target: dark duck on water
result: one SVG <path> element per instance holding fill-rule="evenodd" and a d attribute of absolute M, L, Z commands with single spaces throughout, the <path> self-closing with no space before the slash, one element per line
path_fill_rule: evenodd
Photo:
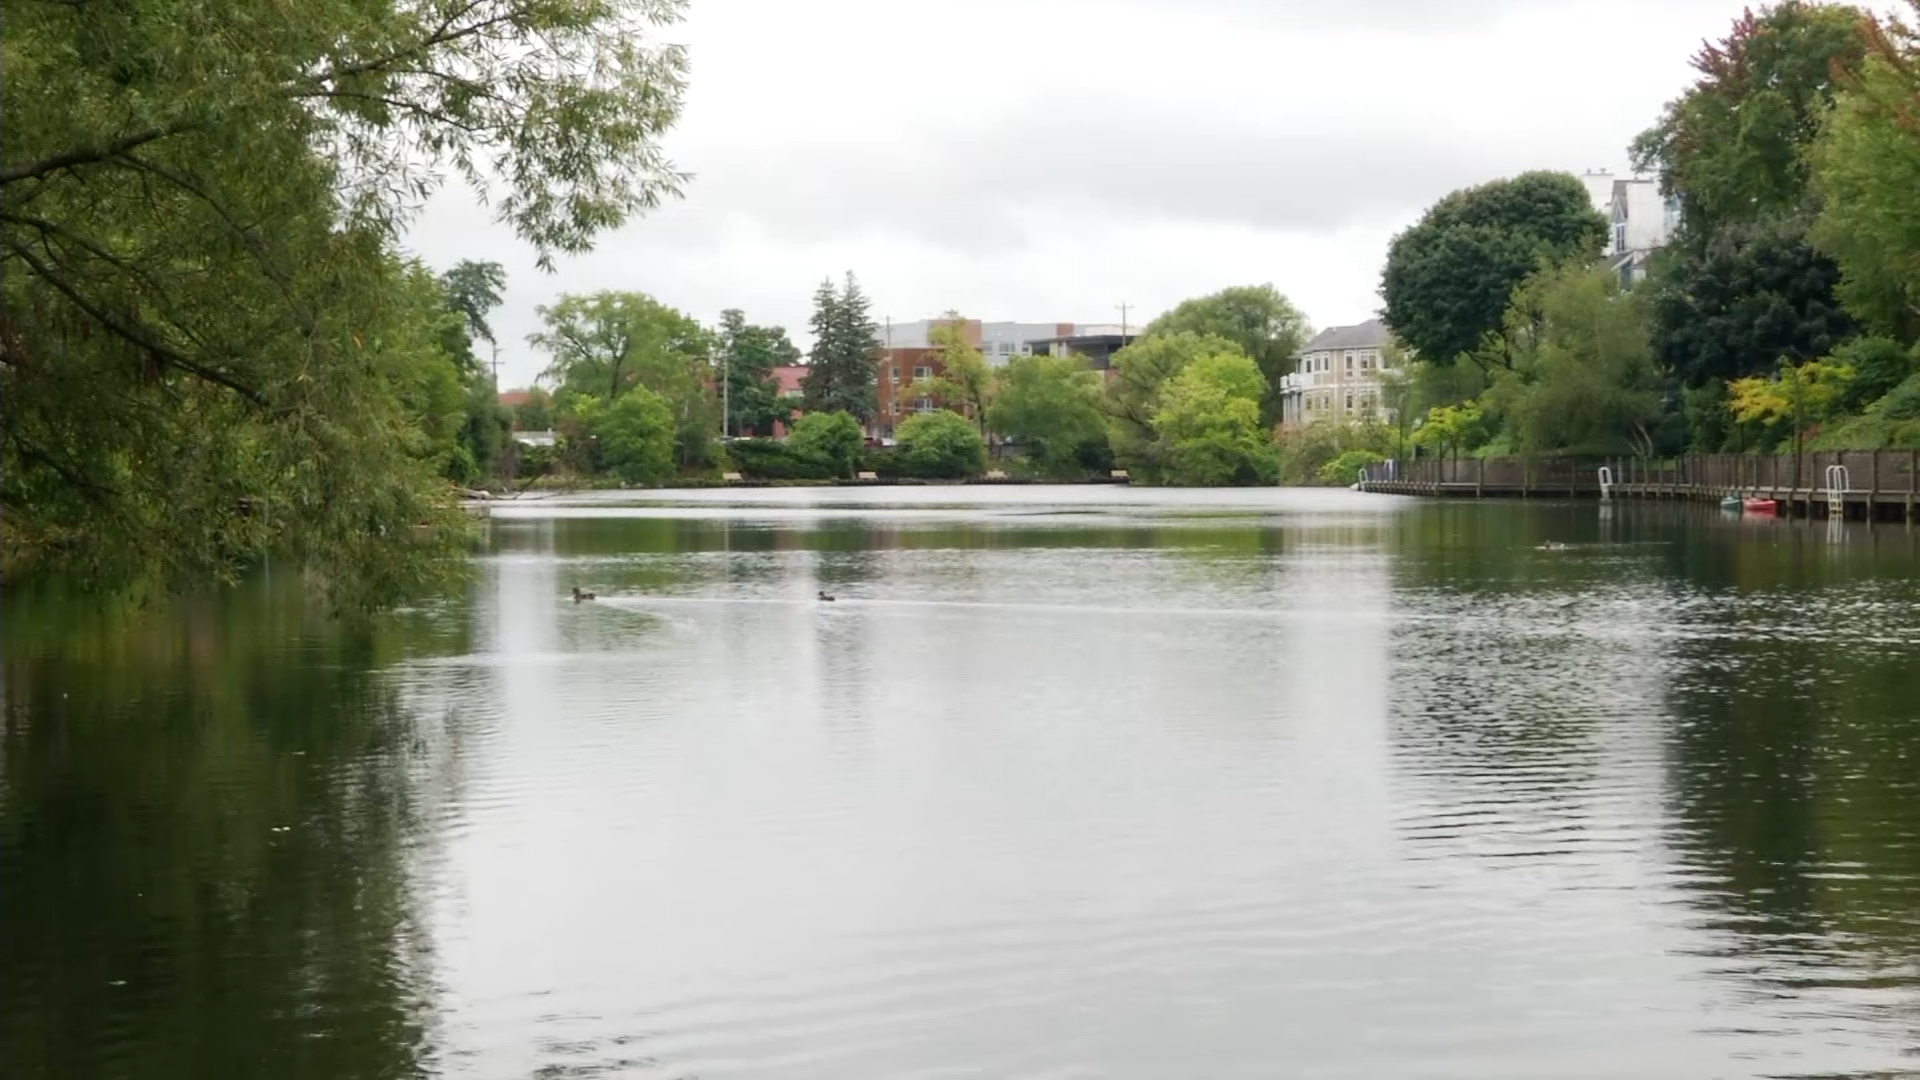
<path fill-rule="evenodd" d="M 584 601 L 596 600 L 596 594 L 592 592 L 584 591 L 578 586 L 574 586 L 572 590 L 572 600 L 577 603 Z"/>

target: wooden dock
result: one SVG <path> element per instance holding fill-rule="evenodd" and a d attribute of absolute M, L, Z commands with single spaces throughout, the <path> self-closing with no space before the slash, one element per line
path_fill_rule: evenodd
<path fill-rule="evenodd" d="M 1386 494 L 1463 498 L 1601 498 L 1717 502 L 1730 495 L 1743 499 L 1775 500 L 1782 514 L 1812 517 L 1840 516 L 1864 520 L 1920 523 L 1920 451 L 1884 450 L 1880 451 L 1808 452 L 1798 455 L 1693 455 L 1666 461 L 1626 458 L 1571 460 L 1472 459 L 1382 463 L 1368 468 L 1358 484 L 1360 490 Z"/>

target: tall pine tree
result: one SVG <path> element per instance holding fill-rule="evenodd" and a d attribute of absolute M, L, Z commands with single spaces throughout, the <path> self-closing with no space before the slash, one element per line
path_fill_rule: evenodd
<path fill-rule="evenodd" d="M 811 324 L 815 337 L 809 360 L 809 369 L 802 386 L 807 411 L 845 411 L 864 423 L 872 419 L 877 412 L 875 359 L 879 345 L 877 327 L 869 312 L 869 302 L 849 271 L 843 288 L 836 291 L 831 280 L 824 280 L 815 295 Z"/>

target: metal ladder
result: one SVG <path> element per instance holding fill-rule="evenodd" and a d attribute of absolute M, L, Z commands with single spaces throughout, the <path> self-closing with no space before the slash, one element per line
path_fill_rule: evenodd
<path fill-rule="evenodd" d="M 1840 464 L 1830 464 L 1825 471 L 1825 480 L 1830 520 L 1842 520 L 1845 515 L 1845 496 L 1850 487 L 1850 476 L 1847 466 Z"/>
<path fill-rule="evenodd" d="M 1610 501 L 1611 495 L 1611 489 L 1614 483 L 1613 472 L 1609 466 L 1601 466 L 1598 470 L 1598 478 L 1601 501 Z"/>

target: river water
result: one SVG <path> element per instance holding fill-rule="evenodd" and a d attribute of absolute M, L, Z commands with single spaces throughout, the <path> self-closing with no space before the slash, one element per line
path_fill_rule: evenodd
<path fill-rule="evenodd" d="M 1038 487 L 690 492 L 501 506 L 470 590 L 358 633 L 327 621 L 283 570 L 229 592 L 125 611 L 41 587 L 6 597 L 0 752 L 0 1062 L 7 1077 L 1327 1077 L 1810 1077 L 1920 1075 L 1920 542 L 1907 528 L 1733 520 L 1671 506 L 1431 503 L 1326 491 L 1189 492 Z"/>

